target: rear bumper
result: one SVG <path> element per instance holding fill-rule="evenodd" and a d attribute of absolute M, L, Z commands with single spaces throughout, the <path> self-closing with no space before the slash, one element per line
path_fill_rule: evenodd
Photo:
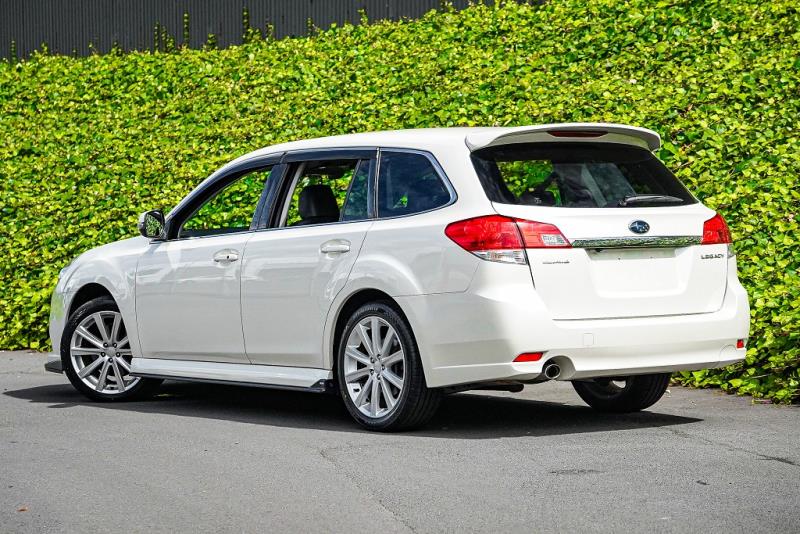
<path fill-rule="evenodd" d="M 562 368 L 561 380 L 693 370 L 723 366 L 742 360 L 747 350 L 735 348 L 737 340 L 747 338 L 749 330 L 749 309 L 746 293 L 736 277 L 735 268 L 729 270 L 728 288 L 721 308 L 714 313 L 638 318 L 582 320 L 553 320 L 532 285 L 527 266 L 500 265 L 483 262 L 470 289 L 464 293 L 400 297 L 398 301 L 406 313 L 417 337 L 428 386 L 438 387 L 497 380 L 533 381 L 542 379 L 542 367 L 549 361 L 556 361 Z M 524 352 L 545 352 L 538 362 L 513 363 L 513 358 Z"/>

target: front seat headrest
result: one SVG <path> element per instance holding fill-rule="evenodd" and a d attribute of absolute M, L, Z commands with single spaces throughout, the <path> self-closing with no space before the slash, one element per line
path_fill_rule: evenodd
<path fill-rule="evenodd" d="M 301 220 L 298 224 L 312 224 L 338 221 L 339 217 L 339 209 L 333 192 L 329 185 L 321 184 L 307 186 L 300 192 L 298 210 Z"/>

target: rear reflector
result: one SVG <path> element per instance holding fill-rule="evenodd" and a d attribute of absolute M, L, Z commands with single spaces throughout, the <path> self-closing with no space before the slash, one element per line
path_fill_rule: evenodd
<path fill-rule="evenodd" d="M 542 352 L 536 352 L 532 353 L 523 353 L 516 357 L 513 361 L 516 362 L 533 362 L 538 361 L 542 358 L 543 354 Z"/>
<path fill-rule="evenodd" d="M 462 248 L 486 260 L 508 263 L 527 264 L 524 248 L 569 248 L 571 245 L 556 226 L 550 224 L 507 217 L 499 215 L 489 215 L 455 222 L 448 225 L 445 230 L 445 234 Z"/>
<path fill-rule="evenodd" d="M 731 235 L 728 227 L 722 216 L 720 214 L 716 214 L 715 216 L 705 222 L 703 228 L 703 232 L 701 244 L 728 244 L 732 243 Z"/>
<path fill-rule="evenodd" d="M 745 347 L 745 340 L 743 339 L 738 339 L 736 343 L 736 348 L 739 349 L 744 349 Z"/>

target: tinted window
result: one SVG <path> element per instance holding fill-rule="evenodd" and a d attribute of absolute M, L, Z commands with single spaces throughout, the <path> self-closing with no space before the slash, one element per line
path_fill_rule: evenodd
<path fill-rule="evenodd" d="M 450 201 L 450 194 L 431 161 L 423 155 L 412 153 L 381 151 L 378 185 L 378 216 L 387 217 L 411 214 L 429 210 L 445 205 Z"/>
<path fill-rule="evenodd" d="M 180 232 L 180 237 L 192 237 L 228 233 L 242 231 L 249 229 L 262 192 L 271 172 L 271 168 L 266 168 L 249 173 L 237 179 L 208 200 L 191 216 L 184 223 Z"/>
<path fill-rule="evenodd" d="M 602 207 L 672 205 L 691 204 L 697 202 L 674 175 L 651 153 L 645 149 L 629 145 L 608 143 L 527 143 L 490 147 L 473 153 L 472 159 L 488 197 L 493 201 L 511 204 L 575 207 Z"/>
<path fill-rule="evenodd" d="M 285 213 L 285 226 L 295 226 L 332 223 L 340 220 L 342 210 L 358 166 L 359 160 L 324 160 L 298 163 L 293 168 L 294 184 Z M 352 210 L 356 210 L 354 198 Z"/>
<path fill-rule="evenodd" d="M 351 183 L 342 211 L 341 221 L 349 221 L 368 219 L 368 190 L 369 168 L 369 161 L 363 160 L 359 164 Z"/>

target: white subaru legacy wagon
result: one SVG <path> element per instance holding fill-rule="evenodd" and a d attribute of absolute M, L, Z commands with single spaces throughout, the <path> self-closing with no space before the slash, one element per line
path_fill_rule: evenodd
<path fill-rule="evenodd" d="M 66 374 L 78 391 L 98 401 L 126 400 L 150 395 L 164 378 L 338 393 L 355 421 L 374 430 L 406 429 L 423 424 L 434 414 L 443 394 L 476 389 L 513 391 L 550 380 L 570 381 L 581 398 L 596 410 L 625 413 L 650 407 L 665 393 L 671 372 L 724 366 L 743 359 L 749 328 L 748 296 L 739 281 L 729 231 L 722 217 L 700 203 L 652 153 L 660 147 L 660 136 L 651 130 L 617 124 L 575 123 L 520 127 L 430 129 L 356 134 L 279 144 L 239 157 L 211 175 L 167 214 L 150 210 L 140 217 L 138 237 L 91 249 L 63 269 L 53 295 L 50 332 L 54 349 L 45 368 Z"/>

